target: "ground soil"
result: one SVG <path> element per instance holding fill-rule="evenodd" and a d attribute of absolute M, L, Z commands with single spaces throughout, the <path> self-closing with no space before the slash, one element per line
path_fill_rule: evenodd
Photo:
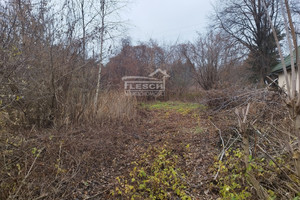
<path fill-rule="evenodd" d="M 218 146 L 218 132 L 211 123 L 211 119 L 203 108 L 195 109 L 191 112 L 179 112 L 178 110 L 150 109 L 138 106 L 138 115 L 135 120 L 124 122 L 107 121 L 100 126 L 79 126 L 75 128 L 63 128 L 56 130 L 33 130 L 26 132 L 14 133 L 13 137 L 2 135 L 3 143 L 7 153 L 11 159 L 4 162 L 11 163 L 18 179 L 14 179 L 7 175 L 4 167 L 1 172 L 1 182 L 8 185 L 17 184 L 20 189 L 17 195 L 22 199 L 89 199 L 117 199 L 109 193 L 116 187 L 116 176 L 129 176 L 129 172 L 133 167 L 132 162 L 137 160 L 151 147 L 161 147 L 166 144 L 171 151 L 179 157 L 179 166 L 186 174 L 187 194 L 194 199 L 218 199 L 217 191 L 214 192 L 211 186 L 213 174 L 211 168 L 214 162 L 214 158 L 220 150 Z M 34 162 L 35 150 L 40 149 L 41 153 Z M 8 196 L 11 191 L 3 191 L 2 197 Z M 28 176 L 24 179 L 30 165 L 33 166 Z M 23 141 L 21 146 L 15 145 L 19 141 Z M 13 138 L 8 141 L 4 138 Z M 19 166 L 18 170 L 15 166 Z M 22 183 L 17 180 L 22 180 Z"/>

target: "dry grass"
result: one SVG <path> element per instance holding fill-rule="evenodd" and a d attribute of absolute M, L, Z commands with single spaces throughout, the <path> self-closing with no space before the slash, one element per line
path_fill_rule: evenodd
<path fill-rule="evenodd" d="M 207 187 L 210 174 L 206 172 L 212 162 L 213 142 L 214 138 L 209 134 L 203 132 L 196 134 L 187 132 L 186 129 L 190 129 L 204 122 L 192 114 L 201 110 L 193 104 L 188 107 L 186 103 L 181 105 L 172 103 L 168 105 L 175 109 L 169 110 L 168 118 L 164 109 L 165 105 L 160 104 L 162 109 L 154 110 L 141 108 L 136 114 L 140 121 L 131 120 L 124 112 L 132 109 L 130 102 L 135 101 L 125 97 L 118 99 L 112 92 L 110 98 L 115 98 L 115 103 L 127 102 L 124 106 L 116 105 L 106 109 L 105 113 L 115 112 L 111 109 L 118 109 L 120 114 L 109 117 L 103 117 L 101 127 L 95 123 L 91 123 L 87 126 L 72 126 L 59 129 L 41 130 L 34 129 L 25 131 L 3 131 L 0 135 L 0 150 L 1 154 L 0 161 L 0 187 L 1 193 L 0 199 L 117 199 L 109 194 L 116 186 L 116 177 L 127 176 L 133 167 L 132 162 L 138 160 L 147 150 L 149 146 L 157 148 L 167 143 L 172 153 L 180 158 L 178 165 L 184 172 L 189 172 L 188 185 L 187 191 L 194 196 L 200 196 L 206 199 L 203 190 Z M 182 108 L 192 108 L 192 113 L 182 114 Z M 105 100 L 102 95 L 102 106 L 108 104 L 109 96 Z M 205 177 L 205 186 L 200 184 Z M 188 151 L 188 155 L 185 155 L 184 151 Z M 115 124 L 114 119 L 119 122 Z M 96 117 L 92 121 L 97 121 Z"/>
<path fill-rule="evenodd" d="M 56 130 L 9 133 L 1 133 L 0 140 L 0 150 L 1 154 L 0 161 L 0 199 L 33 199 L 37 198 L 48 199 L 73 199 L 77 198 L 81 199 L 95 195 L 99 192 L 103 192 L 102 196 L 107 196 L 106 190 L 110 188 L 113 181 L 114 174 L 120 175 L 125 169 L 130 160 L 135 158 L 135 152 L 131 152 L 132 146 L 133 136 L 110 126 L 103 126 L 102 129 L 97 128 L 66 130 L 54 131 Z"/>
<path fill-rule="evenodd" d="M 123 171 L 128 160 L 123 158 L 129 156 L 130 159 L 134 159 L 134 152 L 131 152 L 133 136 L 126 132 L 135 132 L 130 130 L 135 128 L 134 123 L 129 123 L 134 121 L 137 114 L 136 107 L 137 103 L 134 98 L 127 97 L 117 92 L 103 92 L 99 98 L 97 115 L 95 117 L 95 112 L 91 100 L 89 104 L 84 104 L 79 102 L 69 105 L 70 107 L 65 108 L 60 120 L 55 123 L 61 124 L 49 130 L 32 128 L 31 130 L 25 129 L 17 131 L 9 128 L 8 126 L 0 132 L 0 199 L 72 199 L 77 198 L 82 199 L 87 197 L 86 190 L 88 190 L 90 195 L 96 195 L 100 191 L 106 194 L 106 189 L 111 187 L 112 178 L 111 173 L 118 173 L 113 171 Z M 126 123 L 125 131 L 118 129 Z M 72 112 L 67 113 L 66 111 L 72 108 Z"/>
<path fill-rule="evenodd" d="M 114 123 L 127 122 L 136 119 L 136 112 L 137 100 L 133 97 L 129 97 L 124 95 L 123 91 L 102 91 L 98 99 L 97 112 L 94 103 L 94 97 L 93 93 L 69 96 L 65 102 L 60 102 L 55 111 L 50 114 L 50 105 L 45 105 L 45 109 L 40 107 L 39 103 L 32 107 L 32 112 L 25 112 L 16 104 L 20 104 L 20 102 L 14 102 L 11 107 L 0 110 L 0 129 L 11 129 L 15 130 L 20 128 L 31 129 L 32 127 L 45 128 L 58 128 L 76 126 L 85 124 L 88 125 L 95 124 L 102 125 L 105 123 Z"/>
<path fill-rule="evenodd" d="M 105 120 L 114 121 L 119 120 L 124 121 L 128 121 L 132 120 L 136 118 L 136 110 L 137 102 L 135 98 L 126 96 L 123 92 L 107 92 L 109 93 L 104 93 L 103 96 L 100 96 L 98 104 L 97 119 L 101 121 Z"/>
<path fill-rule="evenodd" d="M 136 110 L 137 102 L 134 97 L 125 96 L 124 92 L 116 91 L 102 91 L 98 99 L 98 103 L 95 108 L 93 96 L 86 98 L 81 98 L 76 105 L 71 103 L 67 104 L 66 114 L 62 115 L 57 124 L 65 125 L 69 126 L 73 124 L 79 125 L 86 124 L 88 125 L 93 124 L 103 125 L 105 123 L 114 123 L 127 122 L 136 119 Z"/>
<path fill-rule="evenodd" d="M 194 104 L 167 102 L 160 102 L 139 106 L 147 109 L 138 111 L 136 99 L 127 97 L 117 92 L 103 92 L 99 98 L 97 116 L 95 116 L 92 102 L 78 100 L 72 104 L 73 114 L 63 115 L 68 117 L 69 122 L 65 123 L 67 118 L 61 121 L 62 125 L 50 130 L 40 129 L 17 131 L 2 130 L 0 136 L 0 199 L 36 199 L 107 199 L 111 198 L 109 191 L 115 187 L 115 177 L 127 174 L 132 167 L 131 162 L 138 159 L 149 146 L 161 146 L 167 141 L 173 152 L 180 155 L 180 167 L 189 174 L 188 191 L 194 196 L 203 199 L 210 195 L 216 197 L 219 193 L 219 187 L 212 185 L 214 172 L 209 170 L 213 163 L 213 157 L 217 155 L 216 150 L 218 146 L 222 151 L 222 145 L 216 142 L 221 134 L 224 144 L 234 144 L 230 147 L 234 149 L 241 147 L 242 142 L 235 109 L 242 108 L 249 103 L 251 104 L 247 120 L 249 124 L 247 131 L 250 139 L 250 147 L 253 159 L 265 171 L 255 174 L 261 185 L 275 193 L 279 199 L 293 199 L 299 187 L 299 177 L 295 176 L 294 163 L 294 154 L 297 143 L 294 134 L 289 132 L 292 124 L 288 112 L 280 96 L 273 92 L 262 90 L 250 90 L 234 91 L 234 96 L 229 96 L 228 91 L 219 91 L 207 98 L 207 102 L 223 94 L 227 96 L 222 100 L 218 99 L 215 104 L 210 105 L 210 109 L 199 109 L 198 105 Z M 253 187 L 246 181 L 239 184 L 243 187 L 248 186 L 253 198 L 257 199 Z M 187 156 L 183 156 L 183 151 L 188 143 L 191 147 Z M 221 172 L 218 177 L 223 178 Z M 198 126 L 199 132 L 194 128 Z"/>

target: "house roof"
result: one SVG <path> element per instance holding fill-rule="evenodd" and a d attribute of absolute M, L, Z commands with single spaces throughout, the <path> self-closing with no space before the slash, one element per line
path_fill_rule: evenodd
<path fill-rule="evenodd" d="M 280 72 L 284 70 L 283 69 L 281 62 L 276 65 L 274 67 L 271 72 L 274 73 Z M 287 55 L 289 56 L 285 57 L 284 61 L 286 65 L 287 69 L 291 68 L 291 55 Z M 294 55 L 294 63 L 296 63 L 296 54 L 295 49 L 293 53 Z M 298 52 L 300 52 L 300 46 L 298 46 Z"/>

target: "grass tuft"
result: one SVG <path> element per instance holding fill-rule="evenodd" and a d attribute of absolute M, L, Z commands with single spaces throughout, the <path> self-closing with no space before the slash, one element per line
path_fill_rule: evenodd
<path fill-rule="evenodd" d="M 142 103 L 140 104 L 142 108 L 145 108 L 151 110 L 158 110 L 173 111 L 185 115 L 194 112 L 194 111 L 206 109 L 206 106 L 196 103 L 189 103 L 174 101 L 163 102 L 157 101 L 158 102 L 150 103 Z"/>

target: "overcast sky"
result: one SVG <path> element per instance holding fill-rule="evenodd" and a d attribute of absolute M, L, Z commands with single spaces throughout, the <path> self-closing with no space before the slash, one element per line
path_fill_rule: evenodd
<path fill-rule="evenodd" d="M 151 38 L 160 42 L 174 43 L 178 38 L 181 43 L 188 40 L 193 40 L 197 34 L 196 32 L 204 32 L 209 22 L 209 16 L 213 11 L 212 4 L 213 0 L 142 0 L 133 0 L 133 2 L 128 5 L 128 9 L 123 15 L 124 19 L 128 19 L 129 25 L 128 36 L 130 36 L 134 42 L 141 41 L 147 41 Z"/>

